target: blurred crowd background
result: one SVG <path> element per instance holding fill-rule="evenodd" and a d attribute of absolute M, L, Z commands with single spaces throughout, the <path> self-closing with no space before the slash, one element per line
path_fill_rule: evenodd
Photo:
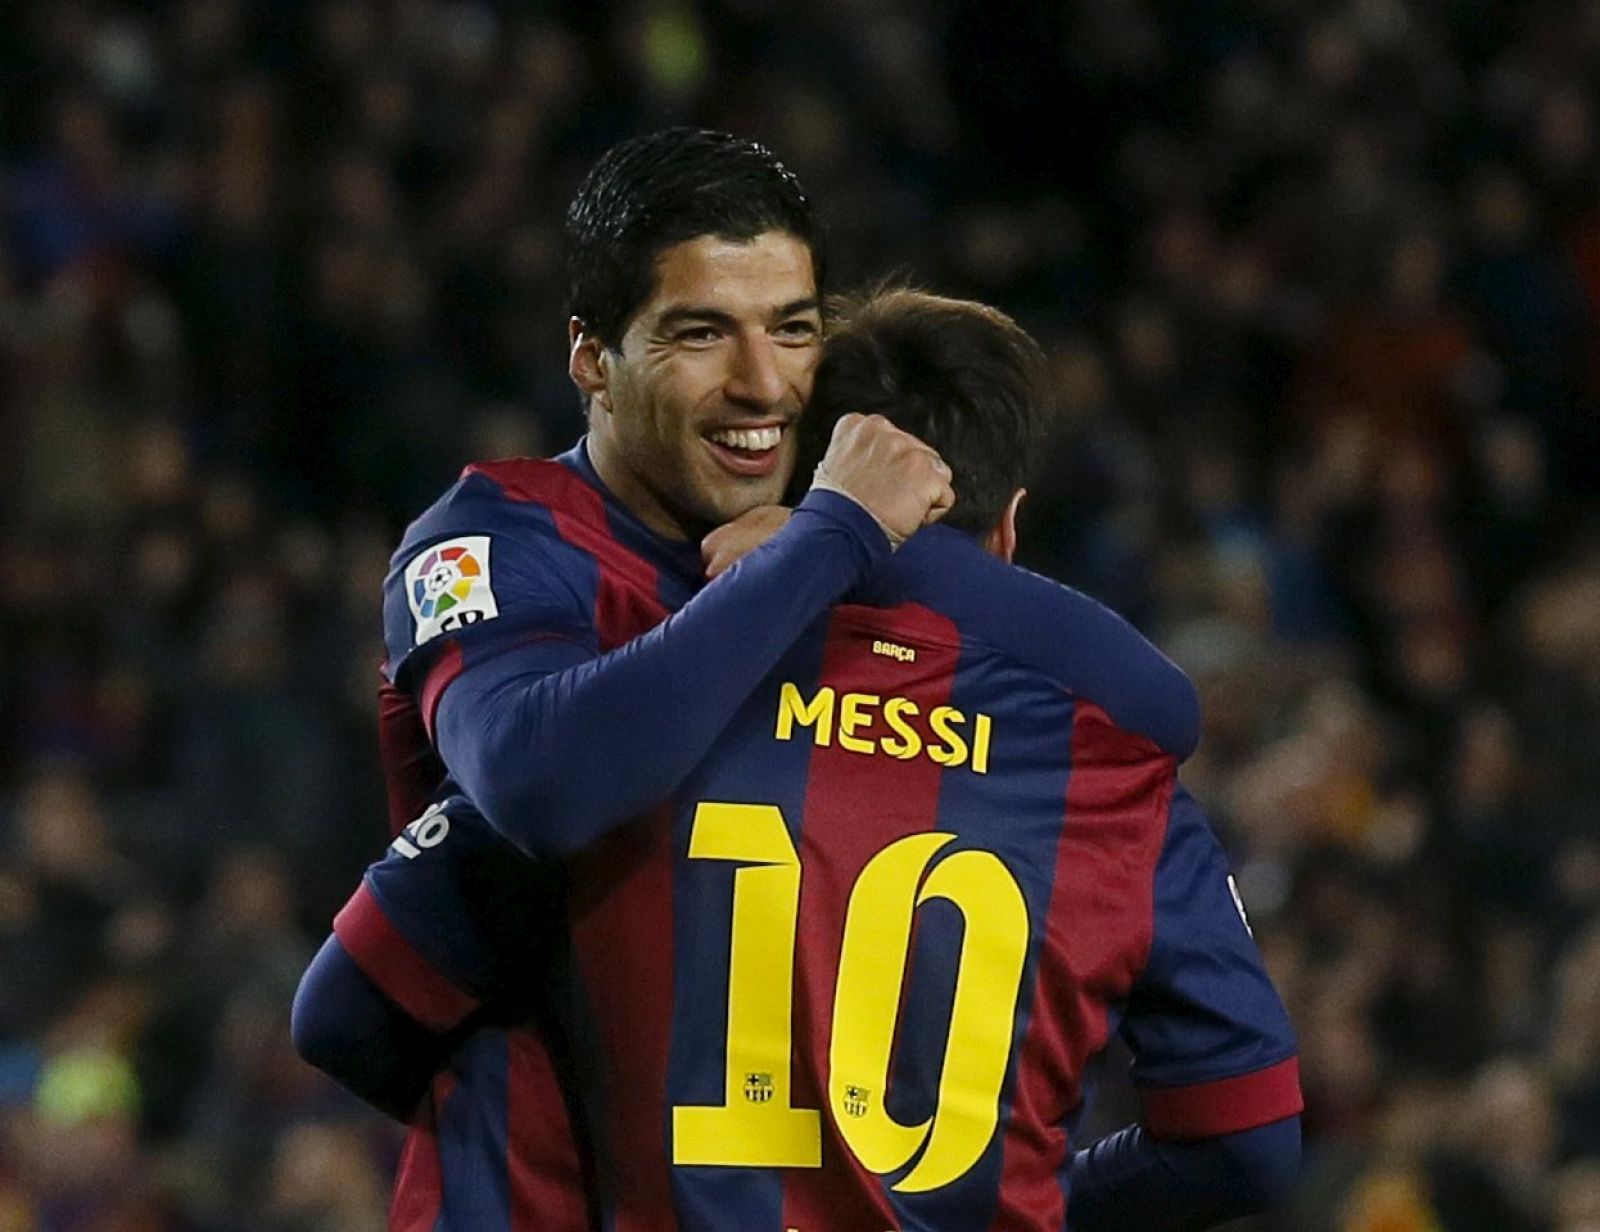
<path fill-rule="evenodd" d="M 1303 1044 L 1308 1169 L 1297 1209 L 1250 1227 L 1308 1232 L 1596 1232 L 1600 1227 L 1600 421 L 1600 5 L 1529 0 L 930 0 L 653 0 L 500 4 L 430 0 L 12 0 L 0 16 L 0 1139 L 0 1232 L 360 1232 L 381 1228 L 398 1135 L 295 1059 L 286 1014 L 299 972 L 386 833 L 374 738 L 381 577 L 400 530 L 471 459 L 563 448 L 582 427 L 565 371 L 559 219 L 582 169 L 615 138 L 678 121 L 760 135 L 799 172 L 832 224 L 836 287 L 893 271 L 1015 312 L 1052 350 L 1063 422 L 1026 505 L 1024 558 L 1124 610 L 1196 676 L 1205 698 L 1205 740 L 1186 777 L 1217 820 Z M 1113 1083 L 1105 1119 L 1129 1112 Z"/>

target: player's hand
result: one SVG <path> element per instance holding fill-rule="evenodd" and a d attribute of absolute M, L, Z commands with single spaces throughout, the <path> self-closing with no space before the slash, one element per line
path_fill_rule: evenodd
<path fill-rule="evenodd" d="M 783 506 L 769 505 L 757 507 L 713 531 L 702 540 L 701 552 L 707 578 L 714 579 L 727 570 L 742 557 L 761 545 L 783 528 L 792 512 Z"/>
<path fill-rule="evenodd" d="M 863 506 L 898 544 L 921 527 L 942 517 L 955 502 L 950 469 L 936 451 L 917 438 L 893 426 L 883 416 L 851 413 L 839 419 L 813 485 L 837 490 Z"/>

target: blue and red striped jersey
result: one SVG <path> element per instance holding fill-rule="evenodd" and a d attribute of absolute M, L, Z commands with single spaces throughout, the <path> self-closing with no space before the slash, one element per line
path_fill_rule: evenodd
<path fill-rule="evenodd" d="M 981 564 L 981 548 L 955 531 L 920 534 L 860 598 L 816 623 L 757 690 L 663 815 L 573 865 L 570 895 L 573 986 L 567 1021 L 588 1079 L 585 1096 L 608 1225 L 621 1229 L 1055 1229 L 1064 1227 L 1069 1143 L 1087 1101 L 1091 1064 L 1115 1029 L 1133 1044 L 1150 1129 L 1166 1137 L 1213 1136 L 1267 1123 L 1300 1111 L 1294 1038 L 1232 892 L 1224 856 L 1194 801 L 1177 785 L 1175 756 L 1122 726 L 1071 676 L 1072 658 L 984 618 L 993 595 L 948 585 Z M 1049 607 L 1055 591 L 1042 581 L 1031 593 Z"/>
<path fill-rule="evenodd" d="M 1116 617 L 1080 595 L 995 561 L 959 532 L 936 528 L 915 538 L 848 603 L 814 622 L 755 688 L 671 801 L 560 866 L 553 892 L 549 865 L 508 849 L 460 797 L 400 837 L 341 917 L 337 931 L 366 974 L 415 1017 L 446 1030 L 468 1027 L 525 979 L 545 986 L 541 1031 L 480 1031 L 436 1087 L 434 1112 L 397 1201 L 397 1226 L 688 1228 L 1062 1227 L 1070 1136 L 1087 1099 L 1091 1061 L 1115 1028 L 1133 1044 L 1152 1130 L 1167 1136 L 1226 1134 L 1298 1111 L 1293 1039 L 1230 890 L 1223 855 L 1175 771 L 1196 738 L 1192 690 L 1169 687 L 1175 669 Z M 413 528 L 397 557 L 385 608 L 391 678 L 431 725 L 442 694 L 472 661 L 523 655 L 551 670 L 604 657 L 656 625 L 696 589 L 694 551 L 656 539 L 605 495 L 579 450 L 562 461 L 477 469 Z M 564 914 L 565 954 L 528 956 L 530 901 Z M 585 774 L 652 752 L 597 725 Z M 477 1185 L 482 1199 L 452 1223 L 435 1191 Z M 725 628 L 718 649 L 731 662 L 760 630 Z M 484 863 L 538 891 L 485 891 Z M 542 1109 L 533 1132 L 513 1107 Z"/>
<path fill-rule="evenodd" d="M 430 731 L 440 696 L 463 664 L 540 644 L 544 650 L 580 661 L 620 644 L 606 638 L 625 630 L 630 638 L 653 627 L 689 600 L 703 582 L 697 545 L 672 542 L 649 530 L 605 491 L 581 444 L 557 459 L 519 459 L 468 466 L 455 486 L 410 526 L 395 554 L 384 592 L 385 671 L 392 683 L 418 703 Z"/>
<path fill-rule="evenodd" d="M 448 848 L 449 818 L 434 802 L 449 784 L 429 736 L 439 694 L 466 659 L 518 651 L 532 644 L 571 646 L 580 658 L 604 650 L 599 630 L 642 633 L 684 603 L 700 584 L 698 550 L 654 536 L 605 493 L 581 446 L 555 460 L 519 460 L 468 467 L 457 484 L 407 530 L 385 588 L 386 683 L 381 694 L 380 733 L 395 841 L 335 920 L 335 933 L 367 977 L 412 1018 L 436 1031 L 465 1037 L 414 1119 L 396 1178 L 391 1231 L 584 1232 L 594 1225 L 591 1189 L 550 1036 L 530 1009 L 530 994 L 550 981 L 545 929 L 560 917 L 547 870 L 513 850 L 486 826 L 460 826 Z"/>

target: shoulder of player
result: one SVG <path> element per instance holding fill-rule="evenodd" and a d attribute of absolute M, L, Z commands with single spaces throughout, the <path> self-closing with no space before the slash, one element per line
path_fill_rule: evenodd
<path fill-rule="evenodd" d="M 558 461 L 540 459 L 514 459 L 470 464 L 462 471 L 459 480 L 407 527 L 392 561 L 397 566 L 438 540 L 463 535 L 508 535 L 530 543 L 561 541 L 558 522 L 599 526 L 605 518 L 602 499 L 584 480 Z"/>
<path fill-rule="evenodd" d="M 1162 653 L 1118 613 L 1081 591 L 980 550 L 969 554 L 963 566 L 972 572 L 963 579 L 985 601 L 985 617 L 1002 612 L 1008 619 L 980 618 L 962 625 L 963 636 L 974 635 L 1000 652 L 1050 677 L 1067 690 L 1099 700 L 1093 682 L 1074 669 L 1091 660 L 1081 655 L 1066 656 L 1057 652 L 1065 645 L 1081 645 L 1085 639 L 1116 644 L 1119 648 L 1138 647 L 1172 666 Z"/>
<path fill-rule="evenodd" d="M 1101 704 L 1123 729 L 1154 742 L 1183 761 L 1194 751 L 1200 736 L 1200 698 L 1196 686 L 1186 672 L 1122 615 L 1089 595 L 1048 579 L 1022 571 L 1037 594 L 1050 592 L 1068 623 L 1067 629 L 1079 642 L 1070 656 L 1063 656 L 1066 683 L 1076 692 Z"/>
<path fill-rule="evenodd" d="M 541 514 L 556 515 L 586 524 L 602 525 L 606 517 L 602 495 L 577 472 L 555 459 L 516 458 L 471 463 L 463 469 L 458 480 L 431 509 L 428 513 L 464 512 L 512 517 Z"/>
<path fill-rule="evenodd" d="M 1102 708 L 1114 725 L 1135 738 L 1150 738 L 1167 750 L 1187 758 L 1198 737 L 1198 695 L 1187 675 L 1126 619 L 1091 596 L 1017 565 L 1005 563 L 976 546 L 960 552 L 956 593 L 941 585 L 942 606 L 956 619 L 963 637 L 980 643 L 1048 679 L 1076 697 Z"/>
<path fill-rule="evenodd" d="M 499 613 L 507 602 L 517 606 L 555 602 L 573 605 L 573 611 L 587 611 L 592 603 L 591 544 L 605 539 L 603 503 L 598 493 L 560 462 L 529 458 L 469 465 L 455 484 L 407 528 L 391 559 L 384 587 L 386 606 L 397 614 L 406 607 L 416 623 L 431 617 L 417 606 L 428 601 L 426 574 L 437 578 L 436 586 L 450 589 L 452 604 L 479 611 L 480 617 Z"/>
<path fill-rule="evenodd" d="M 557 459 L 514 458 L 473 462 L 464 467 L 454 491 L 479 478 L 493 487 L 502 499 L 514 503 L 530 504 L 576 515 L 599 513 L 604 509 L 600 495 L 578 472 Z"/>

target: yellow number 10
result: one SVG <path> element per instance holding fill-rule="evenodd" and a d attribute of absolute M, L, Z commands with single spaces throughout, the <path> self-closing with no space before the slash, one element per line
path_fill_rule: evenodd
<path fill-rule="evenodd" d="M 850 893 L 835 991 L 827 1099 L 844 1141 L 867 1169 L 882 1174 L 900 1169 L 922 1150 L 915 1166 L 893 1188 L 918 1193 L 954 1182 L 980 1159 L 995 1130 L 1028 940 L 1027 909 L 1016 881 L 995 854 L 965 849 L 927 869 L 953 835 L 935 832 L 912 835 L 887 845 L 866 864 Z M 689 858 L 738 862 L 734 884 L 724 1102 L 714 1106 L 673 1107 L 673 1163 L 723 1166 L 820 1167 L 821 1113 L 792 1106 L 791 1085 L 793 971 L 801 876 L 800 861 L 778 807 L 708 802 L 698 805 L 690 835 Z M 888 1114 L 884 1100 L 915 909 L 936 897 L 951 902 L 963 914 L 964 934 L 935 1115 L 918 1124 L 903 1124 Z"/>

